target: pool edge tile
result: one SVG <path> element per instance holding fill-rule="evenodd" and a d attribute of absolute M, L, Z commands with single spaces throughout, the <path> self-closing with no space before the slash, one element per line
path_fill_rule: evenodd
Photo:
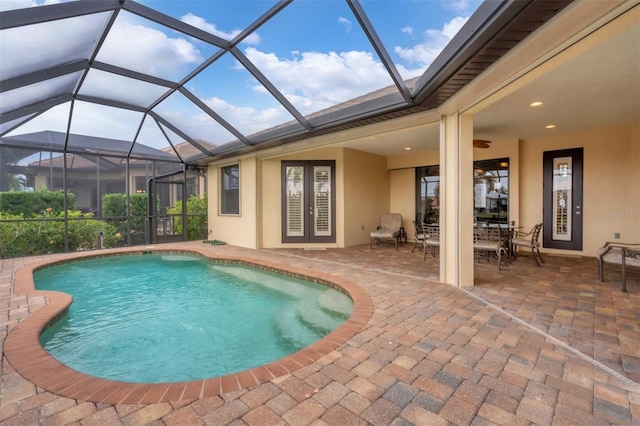
<path fill-rule="evenodd" d="M 240 386 L 239 381 L 236 374 L 230 374 L 220 377 L 221 389 L 221 393 L 227 393 L 236 391 L 241 389 Z"/>

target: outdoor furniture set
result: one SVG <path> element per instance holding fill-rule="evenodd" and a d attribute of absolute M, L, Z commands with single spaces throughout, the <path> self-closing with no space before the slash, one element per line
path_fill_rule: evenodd
<path fill-rule="evenodd" d="M 473 247 L 479 259 L 484 252 L 488 262 L 491 254 L 495 253 L 500 271 L 502 264 L 502 258 L 506 255 L 508 264 L 517 257 L 519 247 L 531 250 L 532 257 L 538 266 L 542 266 L 545 262 L 540 253 L 540 243 L 539 239 L 543 224 L 538 222 L 529 232 L 520 231 L 512 224 L 508 226 L 485 224 L 475 224 L 474 229 L 474 242 Z M 622 291 L 627 293 L 627 275 L 640 269 L 640 243 L 623 243 L 608 242 L 596 252 L 600 280 L 604 283 L 604 271 L 605 265 L 612 265 L 620 270 L 622 282 Z M 397 251 L 398 243 L 407 242 L 407 236 L 402 223 L 402 216 L 396 213 L 392 213 L 381 216 L 381 225 L 370 234 L 370 247 L 383 241 L 393 241 Z M 414 220 L 415 236 L 412 254 L 416 248 L 421 247 L 423 254 L 424 261 L 428 249 L 434 258 L 440 246 L 440 236 L 438 224 L 428 224 Z"/>

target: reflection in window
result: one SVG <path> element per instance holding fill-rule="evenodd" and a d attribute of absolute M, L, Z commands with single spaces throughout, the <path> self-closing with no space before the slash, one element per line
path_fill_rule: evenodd
<path fill-rule="evenodd" d="M 239 214 L 239 166 L 237 164 L 221 168 L 221 197 L 220 210 L 221 214 Z"/>
<path fill-rule="evenodd" d="M 474 161 L 474 218 L 475 222 L 492 223 L 508 223 L 509 203 L 508 193 L 509 185 L 509 158 Z M 416 167 L 416 219 L 425 223 L 439 223 L 439 166 Z"/>
<path fill-rule="evenodd" d="M 439 223 L 439 166 L 427 166 L 416 168 L 416 220 L 425 223 Z"/>
<path fill-rule="evenodd" d="M 474 162 L 474 216 L 476 222 L 493 223 L 508 223 L 508 203 L 509 175 L 508 171 L 509 161 L 506 157 L 502 159 L 497 159 L 477 161 Z"/>

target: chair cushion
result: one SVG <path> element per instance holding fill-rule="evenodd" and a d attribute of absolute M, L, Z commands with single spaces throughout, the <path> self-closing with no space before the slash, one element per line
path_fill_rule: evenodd
<path fill-rule="evenodd" d="M 474 244 L 474 249 L 481 250 L 493 250 L 493 251 L 497 250 L 502 247 L 499 241 L 488 241 L 482 240 L 475 243 Z"/>
<path fill-rule="evenodd" d="M 522 246 L 530 248 L 534 248 L 538 246 L 539 245 L 537 241 L 532 242 L 530 238 L 529 239 L 523 238 L 512 238 L 511 243 L 515 245 Z"/>
<path fill-rule="evenodd" d="M 373 238 L 384 239 L 388 239 L 400 237 L 401 234 L 399 230 L 394 232 L 381 229 L 379 230 L 373 231 L 370 233 L 370 237 Z"/>
<path fill-rule="evenodd" d="M 622 263 L 622 250 L 619 248 L 612 248 L 602 255 L 605 250 L 598 249 L 598 257 L 601 257 L 603 262 L 607 263 L 620 264 Z M 625 264 L 629 266 L 636 266 L 640 267 L 640 258 L 631 257 L 627 256 L 625 259 Z"/>
<path fill-rule="evenodd" d="M 425 245 L 439 246 L 439 242 L 440 243 L 439 239 L 433 238 L 429 238 L 425 239 Z"/>

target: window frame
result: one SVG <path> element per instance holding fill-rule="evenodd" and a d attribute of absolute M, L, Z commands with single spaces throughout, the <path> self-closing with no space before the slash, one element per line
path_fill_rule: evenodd
<path fill-rule="evenodd" d="M 241 180 L 241 172 L 239 163 L 234 163 L 228 165 L 219 167 L 219 186 L 218 184 L 219 192 L 219 203 L 218 214 L 221 216 L 240 216 L 241 208 L 241 198 L 240 194 Z M 224 172 L 232 169 L 235 168 L 237 172 L 237 182 L 234 189 L 234 187 L 225 188 L 225 184 L 227 183 L 227 176 L 231 176 Z M 226 194 L 232 194 L 236 193 L 236 200 L 227 200 Z M 235 210 L 230 211 L 226 209 L 228 203 L 234 203 Z"/>

